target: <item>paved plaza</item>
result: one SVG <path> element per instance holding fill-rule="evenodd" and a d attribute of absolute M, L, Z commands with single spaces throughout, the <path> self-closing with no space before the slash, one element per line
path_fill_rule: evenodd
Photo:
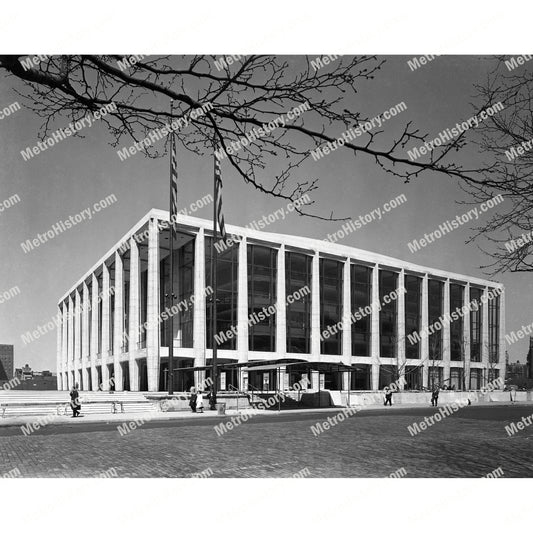
<path fill-rule="evenodd" d="M 28 436 L 21 435 L 20 427 L 0 427 L 0 475 L 17 468 L 22 477 L 95 477 L 111 468 L 120 477 L 190 477 L 200 473 L 204 477 L 329 477 L 386 477 L 400 470 L 405 477 L 482 477 L 499 468 L 503 469 L 503 477 L 533 477 L 533 424 L 508 436 L 504 426 L 533 414 L 533 405 L 468 406 L 412 437 L 406 427 L 438 412 L 433 408 L 402 408 L 394 406 L 388 411 L 361 411 L 317 436 L 313 435 L 311 427 L 334 416 L 336 412 L 306 412 L 254 417 L 221 436 L 215 434 L 214 425 L 230 418 L 222 417 L 150 421 L 123 437 L 119 434 L 116 423 L 81 421 L 71 425 L 47 426 Z"/>

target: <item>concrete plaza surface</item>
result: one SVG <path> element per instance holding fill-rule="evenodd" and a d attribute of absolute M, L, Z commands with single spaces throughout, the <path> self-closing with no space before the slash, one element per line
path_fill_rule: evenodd
<path fill-rule="evenodd" d="M 122 436 L 117 429 L 123 419 L 111 414 L 109 420 L 70 419 L 60 424 L 50 424 L 26 436 L 21 433 L 20 425 L 0 426 L 0 477 L 17 468 L 17 477 L 96 477 L 111 469 L 120 477 L 297 477 L 303 472 L 305 477 L 387 477 L 401 470 L 403 477 L 483 477 L 500 468 L 504 477 L 533 477 L 533 423 L 510 436 L 504 427 L 533 414 L 533 405 L 493 405 L 488 406 L 476 405 L 462 408 L 413 437 L 407 427 L 437 413 L 437 409 L 429 407 L 401 407 L 361 410 L 316 436 L 311 429 L 335 416 L 340 410 L 330 410 L 271 413 L 253 417 L 219 436 L 214 425 L 231 419 L 231 415 L 224 417 L 205 414 L 164 413 Z"/>

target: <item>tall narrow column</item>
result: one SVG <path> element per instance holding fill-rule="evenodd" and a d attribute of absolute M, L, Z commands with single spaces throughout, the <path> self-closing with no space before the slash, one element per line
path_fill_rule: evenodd
<path fill-rule="evenodd" d="M 488 371 L 490 366 L 489 363 L 489 332 L 488 328 L 489 324 L 488 317 L 488 303 L 487 299 L 488 295 L 488 291 L 487 287 L 483 287 L 483 299 L 484 303 L 482 305 L 482 329 L 481 358 L 483 366 L 484 381 L 484 385 L 486 385 L 489 379 Z"/>
<path fill-rule="evenodd" d="M 158 225 L 156 219 L 150 219 L 149 224 L 148 257 L 147 290 L 147 321 L 146 342 L 148 389 L 151 393 L 159 390 L 159 360 L 160 338 L 160 331 L 158 319 L 160 306 L 159 303 L 159 250 Z"/>
<path fill-rule="evenodd" d="M 85 280 L 82 284 L 82 318 L 81 322 L 82 338 L 82 348 L 81 346 L 82 360 L 81 364 L 82 372 L 83 390 L 90 390 L 89 383 L 90 368 L 89 349 L 89 314 L 90 300 L 89 291 Z"/>
<path fill-rule="evenodd" d="M 237 350 L 239 363 L 248 362 L 249 331 L 248 292 L 247 250 L 247 240 L 244 236 L 239 243 L 238 256 L 238 294 L 237 317 Z"/>
<path fill-rule="evenodd" d="M 194 274 L 194 296 L 193 319 L 193 344 L 194 366 L 204 366 L 206 362 L 205 350 L 206 346 L 205 342 L 206 338 L 206 297 L 212 297 L 211 288 L 205 286 L 206 282 L 205 277 L 205 234 L 203 228 L 199 228 L 198 232 L 195 239 Z M 203 384 L 205 377 L 205 371 L 196 371 L 194 377 L 196 386 Z"/>
<path fill-rule="evenodd" d="M 123 261 L 118 250 L 115 253 L 115 276 L 114 299 L 114 341 L 113 352 L 114 374 L 115 379 L 114 386 L 116 391 L 123 391 L 123 377 L 122 368 L 120 362 L 120 357 L 122 353 L 123 341 L 123 323 L 124 319 L 123 315 L 124 311 L 123 298 Z"/>
<path fill-rule="evenodd" d="M 67 305 L 65 301 L 61 302 L 62 322 L 62 386 L 62 390 L 68 390 L 68 348 L 67 344 L 68 340 L 68 312 Z"/>
<path fill-rule="evenodd" d="M 351 262 L 349 257 L 345 259 L 343 269 L 343 284 L 342 288 L 343 292 L 343 303 L 342 322 L 343 326 L 342 337 L 342 363 L 350 367 L 352 364 L 352 351 L 351 306 Z M 342 389 L 347 391 L 350 387 L 350 372 L 343 372 L 342 377 Z"/>
<path fill-rule="evenodd" d="M 371 330 L 371 352 L 372 374 L 372 390 L 379 390 L 380 357 L 380 323 L 379 308 L 380 304 L 379 293 L 379 265 L 375 264 L 372 270 L 372 280 L 371 297 L 372 301 Z"/>
<path fill-rule="evenodd" d="M 58 306 L 56 332 L 57 336 L 56 341 L 56 367 L 57 385 L 56 383 L 57 390 L 63 390 L 62 387 L 62 327 L 63 329 L 61 306 Z"/>
<path fill-rule="evenodd" d="M 67 320 L 65 305 L 65 302 L 63 300 L 59 305 L 59 309 L 61 317 L 61 390 L 67 390 L 68 386 L 67 381 Z"/>
<path fill-rule="evenodd" d="M 196 236 L 195 243 L 194 274 L 194 294 L 195 298 L 193 312 L 193 342 L 194 366 L 205 366 L 206 362 L 206 297 L 212 297 L 212 287 L 206 287 L 205 268 L 205 237 L 204 228 L 200 228 Z M 195 373 L 195 386 L 202 384 L 205 379 L 205 371 L 199 371 Z"/>
<path fill-rule="evenodd" d="M 101 360 L 102 378 L 103 386 L 103 390 L 110 390 L 110 377 L 107 364 L 109 360 L 108 355 L 109 350 L 113 348 L 110 345 L 110 328 L 109 324 L 110 318 L 110 300 L 109 296 L 110 290 L 110 279 L 109 270 L 105 262 L 103 265 L 102 288 L 102 325 Z"/>
<path fill-rule="evenodd" d="M 137 242 L 133 236 L 130 239 L 130 280 L 129 303 L 129 327 L 128 338 L 130 386 L 131 391 L 140 391 L 139 369 L 137 361 L 138 352 L 140 314 L 140 299 L 139 301 L 140 291 L 139 258 L 139 251 Z"/>
<path fill-rule="evenodd" d="M 471 337 L 470 330 L 470 310 L 469 306 L 470 300 L 470 283 L 468 282 L 463 290 L 463 301 L 462 303 L 464 312 L 463 319 L 463 337 L 462 342 L 463 370 L 464 374 L 463 379 L 463 385 L 466 390 L 469 390 L 471 359 L 471 346 L 470 341 Z"/>
<path fill-rule="evenodd" d="M 80 382 L 81 342 L 81 315 L 80 294 L 78 288 L 75 289 L 74 308 L 74 376 L 75 374 L 74 380 L 79 386 L 81 390 L 84 384 Z"/>
<path fill-rule="evenodd" d="M 428 276 L 426 273 L 422 279 L 421 315 L 421 321 L 419 334 L 421 338 L 420 343 L 420 352 L 422 364 L 422 383 L 423 387 L 428 388 L 429 384 L 429 339 L 427 334 L 429 325 L 429 305 Z"/>
<path fill-rule="evenodd" d="M 400 389 L 403 389 L 406 377 L 406 343 L 407 341 L 405 333 L 405 272 L 402 268 L 398 275 L 398 285 L 397 314 L 397 321 L 396 326 L 397 332 L 396 336 L 397 340 L 397 358 L 398 376 Z"/>
<path fill-rule="evenodd" d="M 312 286 L 311 290 L 312 294 L 311 303 L 311 361 L 320 362 L 321 345 L 320 316 L 320 277 L 319 252 L 316 250 L 312 259 Z"/>
<path fill-rule="evenodd" d="M 285 273 L 285 246 L 283 243 L 279 248 L 277 256 L 276 287 L 276 343 L 275 348 L 276 354 L 276 358 L 286 358 L 287 331 L 286 322 L 287 301 Z M 278 387 L 282 390 L 288 387 L 286 376 L 286 367 L 281 367 L 278 374 L 279 382 Z"/>
<path fill-rule="evenodd" d="M 99 303 L 98 294 L 99 288 L 98 281 L 95 274 L 93 272 L 91 280 L 91 335 L 90 358 L 90 362 L 92 381 L 92 390 L 97 391 L 99 386 L 98 373 L 96 368 L 97 364 L 98 342 L 98 326 L 99 320 L 98 316 L 99 308 Z"/>
<path fill-rule="evenodd" d="M 69 295 L 68 300 L 68 344 L 67 348 L 68 352 L 68 388 L 71 389 L 74 385 L 74 338 L 73 334 L 74 332 L 74 303 L 71 295 Z"/>
<path fill-rule="evenodd" d="M 449 387 L 450 383 L 450 372 L 451 350 L 450 324 L 449 320 L 443 320 L 442 330 L 443 348 L 443 380 Z M 444 284 L 443 307 L 443 317 L 449 317 L 450 307 L 450 280 L 447 278 Z"/>

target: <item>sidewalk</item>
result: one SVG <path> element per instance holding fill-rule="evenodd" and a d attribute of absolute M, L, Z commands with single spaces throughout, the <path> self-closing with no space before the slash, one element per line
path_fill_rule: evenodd
<path fill-rule="evenodd" d="M 347 409 L 347 407 L 326 407 L 324 408 L 295 409 L 276 411 L 278 410 L 266 410 L 249 408 L 237 410 L 227 410 L 225 415 L 221 416 L 215 411 L 208 410 L 203 413 L 193 413 L 189 411 L 168 412 L 152 411 L 139 413 L 91 414 L 75 418 L 53 414 L 36 416 L 21 416 L 0 418 L 0 428 L 7 427 L 41 426 L 58 425 L 85 425 L 95 423 L 103 423 L 115 425 L 120 425 L 126 422 L 142 421 L 195 420 L 210 419 L 221 421 L 234 416 L 252 413 L 256 416 L 280 416 L 292 414 L 332 414 Z M 350 408 L 365 411 L 387 411 L 393 413 L 399 410 L 403 411 L 412 409 L 431 408 L 431 405 L 421 404 L 399 405 L 387 406 L 377 404 L 364 406 L 354 406 Z M 472 403 L 472 406 L 481 406 L 485 407 L 498 406 L 518 406 L 533 405 L 531 402 L 480 402 Z M 449 405 L 449 402 L 440 404 L 436 409 Z"/>

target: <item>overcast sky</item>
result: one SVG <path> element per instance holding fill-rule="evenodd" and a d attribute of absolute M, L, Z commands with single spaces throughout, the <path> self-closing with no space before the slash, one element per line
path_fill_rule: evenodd
<path fill-rule="evenodd" d="M 40 119 L 24 109 L 0 121 L 0 201 L 18 193 L 21 202 L 0 214 L 0 241 L 3 259 L 0 263 L 0 292 L 17 285 L 22 293 L 0 306 L 0 343 L 14 343 L 16 367 L 28 363 L 34 368 L 56 370 L 56 331 L 51 332 L 25 347 L 20 335 L 49 321 L 56 312 L 58 299 L 151 208 L 168 209 L 168 159 L 147 159 L 138 154 L 122 163 L 108 142 L 110 137 L 98 124 L 87 130 L 85 139 L 69 138 L 27 162 L 23 161 L 19 151 L 36 143 Z M 407 242 L 437 228 L 441 223 L 467 211 L 469 207 L 456 203 L 467 198 L 453 179 L 427 174 L 407 185 L 386 174 L 370 159 L 340 150 L 317 162 L 307 162 L 294 177 L 320 177 L 320 189 L 313 193 L 313 211 L 327 216 L 333 208 L 336 215 L 357 218 L 404 192 L 408 200 L 404 205 L 345 238 L 342 243 L 428 266 L 479 277 L 489 277 L 478 268 L 488 260 L 475 246 L 464 244 L 474 223 L 464 226 L 415 254 L 408 251 Z M 404 100 L 408 110 L 392 120 L 400 124 L 411 119 L 432 138 L 445 128 L 470 117 L 475 83 L 484 80 L 489 64 L 485 59 L 471 57 L 440 57 L 412 73 L 403 56 L 390 57 L 380 73 L 363 87 L 353 104 L 371 117 Z M 268 198 L 243 183 L 228 165 L 223 163 L 223 201 L 226 223 L 244 225 L 285 205 L 284 201 Z M 185 207 L 212 191 L 212 160 L 179 152 L 180 206 Z M 506 285 L 506 323 L 508 332 L 532 322 L 531 301 L 531 274 L 506 274 L 497 278 Z M 20 244 L 111 194 L 119 200 L 107 209 L 28 253 L 24 253 Z M 292 214 L 268 227 L 268 231 L 320 238 L 340 228 L 343 223 L 312 220 Z M 14 91 L 15 79 L 2 77 L 0 81 L 0 109 L 20 99 Z M 524 340 L 507 347 L 511 361 L 525 360 L 529 341 Z M 212 206 L 207 206 L 197 214 L 210 219 Z"/>

